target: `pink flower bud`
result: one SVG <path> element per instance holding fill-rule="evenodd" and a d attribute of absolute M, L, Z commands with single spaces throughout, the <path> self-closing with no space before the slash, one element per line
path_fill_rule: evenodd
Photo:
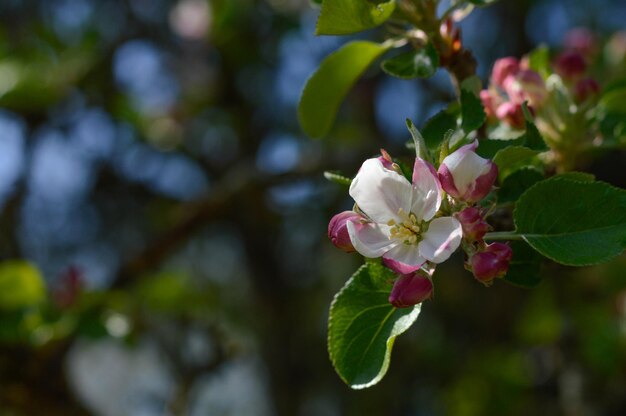
<path fill-rule="evenodd" d="M 520 103 L 505 102 L 498 107 L 496 111 L 496 117 L 500 120 L 505 122 L 512 127 L 520 129 L 525 126 L 525 118 L 523 113 L 522 106 Z"/>
<path fill-rule="evenodd" d="M 495 242 L 489 245 L 481 252 L 474 254 L 469 261 L 471 269 L 476 279 L 488 286 L 492 283 L 495 278 L 503 277 L 508 272 L 509 264 L 512 258 L 512 250 L 507 244 Z"/>
<path fill-rule="evenodd" d="M 60 276 L 56 287 L 52 292 L 52 298 L 56 305 L 61 309 L 66 309 L 72 307 L 79 298 L 84 288 L 84 276 L 82 271 L 76 266 L 72 265 Z"/>
<path fill-rule="evenodd" d="M 586 78 L 578 81 L 574 88 L 574 95 L 577 102 L 581 103 L 592 97 L 596 95 L 600 92 L 600 87 L 598 83 L 594 79 L 590 78 Z"/>
<path fill-rule="evenodd" d="M 570 51 L 560 54 L 555 61 L 555 71 L 563 78 L 569 80 L 574 80 L 581 77 L 586 70 L 587 66 L 585 59 L 581 53 Z"/>
<path fill-rule="evenodd" d="M 519 62 L 517 58 L 511 57 L 506 57 L 497 60 L 494 64 L 491 77 L 492 83 L 499 87 L 503 87 L 503 82 L 507 77 L 516 75 L 519 70 Z"/>
<path fill-rule="evenodd" d="M 521 104 L 525 101 L 528 101 L 531 105 L 539 107 L 545 100 L 547 95 L 547 90 L 543 79 L 540 74 L 532 70 L 521 70 L 514 76 L 510 76 L 505 79 L 503 83 L 504 88 L 511 101 L 517 104 Z"/>
<path fill-rule="evenodd" d="M 462 226 L 463 234 L 463 238 L 469 241 L 481 241 L 489 228 L 488 223 L 484 221 L 479 209 L 475 207 L 469 207 L 456 214 L 457 219 L 459 220 Z"/>
<path fill-rule="evenodd" d="M 478 144 L 476 140 L 472 143 L 464 146 L 454 152 L 446 157 L 439 168 L 438 172 L 442 188 L 450 195 L 455 198 L 470 202 L 476 202 L 481 200 L 490 192 L 498 174 L 497 166 L 490 160 L 482 158 L 474 152 Z"/>
<path fill-rule="evenodd" d="M 353 246 L 348 232 L 347 225 L 347 221 L 359 221 L 361 217 L 360 215 L 352 211 L 345 211 L 335 215 L 330 221 L 328 228 L 328 236 L 332 243 L 338 248 L 348 253 L 354 252 L 355 250 Z"/>
<path fill-rule="evenodd" d="M 494 96 L 490 90 L 481 90 L 480 93 L 480 98 L 485 111 L 487 117 L 491 118 L 495 117 L 496 103 L 497 99 Z"/>
<path fill-rule="evenodd" d="M 389 297 L 389 301 L 395 308 L 404 308 L 413 306 L 426 300 L 432 298 L 433 288 L 432 282 L 429 278 L 417 273 L 400 276 L 395 282 Z"/>
<path fill-rule="evenodd" d="M 594 34 L 587 28 L 575 28 L 566 33 L 563 44 L 566 50 L 578 52 L 585 56 L 590 56 L 595 52 L 596 46 L 596 39 Z"/>

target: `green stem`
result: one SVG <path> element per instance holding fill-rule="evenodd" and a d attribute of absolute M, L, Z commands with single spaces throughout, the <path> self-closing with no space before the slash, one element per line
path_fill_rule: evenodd
<path fill-rule="evenodd" d="M 487 233 L 484 237 L 485 240 L 499 241 L 506 240 L 521 240 L 523 235 L 519 234 L 518 234 L 513 231 L 506 231 L 502 232 L 493 232 Z"/>

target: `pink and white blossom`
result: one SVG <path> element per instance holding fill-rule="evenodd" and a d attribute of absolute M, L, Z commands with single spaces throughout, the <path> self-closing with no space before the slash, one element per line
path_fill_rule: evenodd
<path fill-rule="evenodd" d="M 330 221 L 328 227 L 328 236 L 332 243 L 338 248 L 348 253 L 354 252 L 355 250 L 351 242 L 347 227 L 347 222 L 357 221 L 358 223 L 362 217 L 357 213 L 353 211 L 344 211 L 335 215 Z"/>
<path fill-rule="evenodd" d="M 445 261 L 459 246 L 462 236 L 461 224 L 453 217 L 434 217 L 441 205 L 442 191 L 436 172 L 432 166 L 420 158 L 415 159 L 412 183 L 399 173 L 385 168 L 377 157 L 365 161 L 351 185 L 349 193 L 367 220 L 356 222 L 348 221 L 347 226 L 352 244 L 356 250 L 365 257 L 375 258 L 382 257 L 384 265 L 401 274 L 409 274 L 417 270 L 427 261 L 438 263 Z"/>
<path fill-rule="evenodd" d="M 468 202 L 477 202 L 484 198 L 491 190 L 498 175 L 498 171 L 497 167 L 491 160 L 485 159 L 479 156 L 475 152 L 479 142 L 475 141 L 473 143 L 463 146 L 445 158 L 440 167 L 438 173 L 443 189 L 450 195 L 455 198 Z"/>

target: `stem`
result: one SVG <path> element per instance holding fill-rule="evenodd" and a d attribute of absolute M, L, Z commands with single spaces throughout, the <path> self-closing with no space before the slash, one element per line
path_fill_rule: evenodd
<path fill-rule="evenodd" d="M 502 232 L 493 232 L 487 233 L 484 237 L 485 240 L 499 241 L 506 240 L 522 240 L 522 235 L 518 234 L 513 231 L 504 231 Z"/>

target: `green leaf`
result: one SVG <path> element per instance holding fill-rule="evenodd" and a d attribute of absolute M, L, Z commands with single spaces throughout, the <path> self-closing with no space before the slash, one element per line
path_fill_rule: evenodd
<path fill-rule="evenodd" d="M 549 49 L 546 45 L 541 45 L 532 51 L 529 55 L 529 65 L 530 69 L 536 71 L 545 78 L 547 78 L 551 72 L 550 63 Z"/>
<path fill-rule="evenodd" d="M 504 179 L 497 193 L 499 203 L 515 203 L 526 190 L 536 183 L 544 179 L 544 175 L 536 169 L 530 168 L 522 168 L 512 173 Z"/>
<path fill-rule="evenodd" d="M 383 23 L 390 17 L 394 10 L 396 5 L 395 0 L 391 0 L 377 4 L 366 0 L 324 0 L 322 3 L 321 12 L 317 22 L 316 35 L 343 35 L 350 34 L 375 27 Z"/>
<path fill-rule="evenodd" d="M 403 79 L 422 78 L 427 78 L 434 75 L 439 65 L 439 58 L 436 50 L 433 45 L 429 43 L 423 48 L 417 51 L 406 52 L 382 62 L 381 67 L 387 74 Z"/>
<path fill-rule="evenodd" d="M 462 123 L 462 127 L 465 132 L 468 133 L 481 127 L 484 123 L 486 119 L 486 115 L 480 98 L 472 92 L 465 89 L 461 89 L 461 103 Z"/>
<path fill-rule="evenodd" d="M 510 263 L 508 271 L 504 278 L 505 281 L 519 287 L 529 288 L 533 288 L 541 283 L 540 269 L 542 258 L 537 252 L 530 248 L 528 244 L 522 241 L 511 241 L 510 245 L 513 251 L 513 257 Z"/>
<path fill-rule="evenodd" d="M 602 182 L 583 182 L 557 176 L 538 183 L 525 192 L 518 202 L 514 214 L 517 233 L 536 250 L 543 255 L 559 263 L 575 266 L 589 265 L 604 262 L 622 253 L 626 245 L 626 191 Z"/>
<path fill-rule="evenodd" d="M 325 171 L 324 173 L 324 177 L 328 180 L 335 183 L 342 185 L 346 185 L 348 186 L 352 183 L 352 179 L 341 174 L 336 172 L 330 171 Z"/>
<path fill-rule="evenodd" d="M 626 78 L 622 78 L 608 85 L 603 92 L 599 103 L 610 112 L 617 113 L 622 115 L 626 114 Z"/>
<path fill-rule="evenodd" d="M 505 140 L 496 139 L 480 140 L 479 145 L 476 151 L 477 154 L 482 157 L 492 159 L 498 151 L 511 146 L 523 146 L 525 141 L 524 137 L 518 137 L 520 138 Z"/>
<path fill-rule="evenodd" d="M 539 152 L 523 146 L 509 146 L 497 152 L 492 161 L 498 166 L 500 184 L 511 174 L 515 171 L 523 167 L 531 166 L 534 162 L 534 158 Z"/>
<path fill-rule="evenodd" d="M 407 118 L 406 123 L 408 129 L 412 137 L 417 157 L 428 161 L 430 160 L 430 156 L 423 137 L 419 131 L 411 120 Z"/>
<path fill-rule="evenodd" d="M 332 125 L 339 107 L 344 97 L 357 80 L 372 62 L 386 50 L 387 46 L 375 43 L 363 41 L 356 41 L 347 44 L 337 51 L 328 56 L 321 64 L 317 70 L 308 80 L 303 90 L 298 109 L 299 120 L 302 128 L 306 134 L 312 137 L 321 137 L 328 133 Z"/>
<path fill-rule="evenodd" d="M 330 358 L 338 374 L 351 388 L 358 389 L 369 387 L 379 382 L 383 377 L 388 369 L 392 347 L 396 337 L 406 331 L 419 316 L 420 306 L 398 309 L 389 304 L 388 298 L 392 287 L 392 280 L 396 277 L 393 273 L 379 264 L 371 262 L 359 268 L 336 296 L 330 308 L 328 343 Z"/>
<path fill-rule="evenodd" d="M 524 137 L 525 137 L 525 145 L 533 150 L 544 151 L 549 150 L 542 136 L 534 123 L 533 118 L 529 111 L 526 102 L 522 106 L 525 118 L 526 133 Z"/>
<path fill-rule="evenodd" d="M 455 130 L 457 127 L 457 119 L 455 115 L 451 113 L 447 109 L 439 112 L 427 121 L 421 132 L 426 144 L 429 149 L 434 150 L 442 143 L 447 132 L 451 130 Z"/>
<path fill-rule="evenodd" d="M 10 261 L 5 261 L 0 264 L 0 308 L 4 310 L 15 310 L 35 306 L 45 300 L 46 294 L 45 285 L 42 277 L 38 269 L 26 261 L 12 260 Z"/>

